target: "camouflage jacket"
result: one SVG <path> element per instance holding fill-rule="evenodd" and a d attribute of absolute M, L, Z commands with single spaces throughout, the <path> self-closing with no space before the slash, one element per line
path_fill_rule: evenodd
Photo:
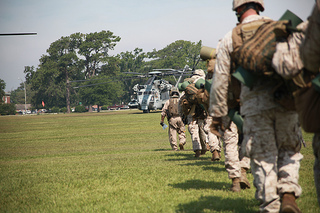
<path fill-rule="evenodd" d="M 229 90 L 229 80 L 231 72 L 231 53 L 233 52 L 232 35 L 232 31 L 229 31 L 219 43 L 217 49 L 217 57 L 216 61 L 211 89 L 210 93 L 209 112 L 210 116 L 217 117 L 222 117 L 227 115 L 228 111 L 228 107 L 227 105 L 228 99 L 232 98 Z M 279 104 L 273 101 L 273 97 L 272 90 L 276 84 L 271 80 L 260 79 L 255 82 L 255 86 L 251 89 L 241 84 L 240 105 L 241 115 L 252 115 L 257 114 L 261 112 L 261 110 L 265 110 L 277 107 Z M 258 15 L 252 15 L 245 18 L 242 23 L 248 23 L 257 20 L 265 18 Z"/>

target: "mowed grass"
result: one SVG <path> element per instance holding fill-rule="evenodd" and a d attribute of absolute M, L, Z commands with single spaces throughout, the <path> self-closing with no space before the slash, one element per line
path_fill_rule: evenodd
<path fill-rule="evenodd" d="M 129 110 L 95 113 L 24 116 L 0 116 L 0 212 L 133 212 L 258 212 L 258 202 L 254 199 L 255 187 L 238 193 L 229 192 L 231 181 L 224 167 L 224 156 L 220 162 L 210 162 L 211 154 L 209 153 L 195 160 L 189 133 L 187 133 L 187 143 L 185 151 L 173 152 L 168 141 L 167 130 L 163 130 L 159 124 L 160 120 L 160 113 L 151 113 L 145 114 L 137 110 Z M 303 212 L 320 212 L 317 202 L 312 170 L 314 159 L 311 142 L 313 134 L 303 134 L 308 147 L 301 149 L 304 156 L 301 166 L 300 173 L 300 183 L 304 192 L 297 202 Z M 249 181 L 253 181 L 252 175 L 248 174 Z"/>

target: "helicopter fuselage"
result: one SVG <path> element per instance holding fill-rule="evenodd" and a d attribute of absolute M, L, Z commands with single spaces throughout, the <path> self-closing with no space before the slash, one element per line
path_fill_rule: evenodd
<path fill-rule="evenodd" d="M 143 111 L 144 112 L 148 112 L 152 110 L 162 109 L 166 101 L 170 98 L 169 93 L 170 90 L 173 85 L 172 85 L 168 82 L 162 79 L 158 80 L 153 79 L 147 84 L 143 85 L 137 85 L 135 86 L 137 94 L 137 98 L 139 105 L 139 109 Z"/>

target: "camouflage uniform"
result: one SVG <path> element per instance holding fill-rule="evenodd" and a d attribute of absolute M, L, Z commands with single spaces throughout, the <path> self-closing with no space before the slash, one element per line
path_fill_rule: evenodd
<path fill-rule="evenodd" d="M 206 123 L 205 128 L 204 128 L 207 134 L 207 142 L 209 146 L 210 152 L 212 153 L 212 157 L 211 160 L 213 161 L 220 160 L 221 156 L 221 142 L 218 136 L 217 136 L 210 131 L 210 127 L 212 123 L 212 117 L 208 115 L 207 116 L 204 123 Z M 207 80 L 212 79 L 216 58 L 216 53 L 213 54 L 215 55 L 210 57 L 213 57 L 209 60 L 207 60 L 207 73 L 205 79 Z M 216 152 L 218 153 L 213 153 Z"/>
<path fill-rule="evenodd" d="M 299 153 L 300 147 L 300 138 L 301 136 L 298 125 L 297 114 L 291 111 L 287 111 L 278 104 L 274 102 L 272 91 L 276 82 L 262 78 L 257 80 L 251 89 L 241 84 L 240 106 L 241 104 L 241 114 L 244 118 L 244 124 L 243 128 L 244 134 L 244 139 L 242 143 L 242 150 L 246 151 L 246 156 L 251 157 L 251 168 L 254 178 L 254 185 L 256 188 L 256 198 L 261 202 L 260 209 L 261 212 L 279 212 L 280 206 L 280 195 L 284 193 L 293 193 L 296 197 L 300 196 L 302 190 L 298 183 L 300 162 L 303 156 Z M 231 60 L 231 53 L 233 52 L 232 37 L 232 31 L 229 31 L 222 40 L 219 47 L 211 91 L 210 96 L 210 115 L 216 117 L 221 117 L 227 115 L 228 109 L 227 103 L 228 93 L 228 80 L 230 76 Z M 258 15 L 252 15 L 243 19 L 242 23 L 247 23 L 264 18 Z"/>
<path fill-rule="evenodd" d="M 225 167 L 227 172 L 230 179 L 237 178 L 241 178 L 241 168 L 248 170 L 250 167 L 250 162 L 249 158 L 245 157 L 240 162 L 239 158 L 238 145 L 238 131 L 236 125 L 230 121 L 229 117 L 227 116 L 228 108 L 225 102 L 225 106 L 223 101 L 227 101 L 224 97 L 219 97 L 218 101 L 214 95 L 219 91 L 224 91 L 222 92 L 228 93 L 228 80 L 230 73 L 230 67 L 225 69 L 226 72 L 221 75 L 221 68 L 226 64 L 228 59 L 230 61 L 230 55 L 224 55 L 228 58 L 222 57 L 222 52 L 224 52 L 224 46 L 220 41 L 217 48 L 217 58 L 214 71 L 212 84 L 210 93 L 209 110 L 209 115 L 213 117 L 222 117 L 222 120 L 225 127 L 231 126 L 222 134 L 223 143 L 225 158 Z M 232 46 L 232 43 L 229 45 Z"/>
<path fill-rule="evenodd" d="M 317 0 L 312 13 L 310 19 L 309 27 L 307 28 L 306 37 L 301 47 L 301 58 L 303 61 L 305 67 L 310 71 L 314 73 L 320 73 L 320 45 L 319 47 L 320 41 L 320 0 Z M 315 159 L 314 166 L 313 171 L 314 169 L 314 176 L 319 206 L 320 204 L 320 133 L 315 133 L 312 143 Z"/>
<path fill-rule="evenodd" d="M 183 147 L 186 143 L 185 126 L 180 116 L 174 116 L 169 119 L 167 117 L 169 126 L 168 134 L 169 136 L 169 141 L 172 148 L 172 150 L 178 150 L 177 143 L 177 132 L 179 135 L 179 145 L 180 143 Z M 167 112 L 168 112 L 169 108 L 170 100 L 167 100 L 163 108 L 162 109 L 161 115 L 163 118 L 167 116 Z M 179 99 L 180 98 L 176 97 L 171 98 L 177 100 L 173 103 L 178 104 Z"/>
<path fill-rule="evenodd" d="M 204 118 L 201 118 L 189 116 L 188 119 L 188 129 L 191 135 L 192 142 L 193 146 L 193 151 L 202 150 L 203 152 L 203 153 L 207 150 L 206 145 L 206 138 L 207 136 L 204 130 L 204 124 L 205 126 Z"/>
<path fill-rule="evenodd" d="M 221 150 L 221 143 L 219 139 L 216 135 L 211 132 L 209 127 L 210 127 L 212 121 L 212 117 L 208 115 L 205 121 L 206 124 L 204 129 L 205 129 L 206 133 L 207 131 L 208 144 L 210 148 L 210 152 L 213 152 L 215 150 L 219 152 L 220 154 Z"/>
<path fill-rule="evenodd" d="M 193 146 L 193 151 L 197 151 L 201 150 L 202 154 L 204 154 L 207 150 L 206 143 L 207 135 L 204 129 L 206 116 L 205 112 L 201 111 L 200 113 L 195 112 L 195 115 L 188 115 L 188 129 L 191 135 L 192 142 Z M 201 70 L 196 70 L 194 75 L 191 77 L 194 81 L 192 82 L 195 83 L 200 79 L 204 79 L 205 77 L 205 73 Z"/>

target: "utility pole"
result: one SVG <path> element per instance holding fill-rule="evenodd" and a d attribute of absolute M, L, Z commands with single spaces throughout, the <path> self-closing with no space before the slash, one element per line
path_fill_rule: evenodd
<path fill-rule="evenodd" d="M 25 82 L 24 82 L 19 78 L 17 78 L 21 80 L 21 81 L 24 85 L 24 89 L 25 101 L 25 105 L 24 103 L 25 107 L 25 113 L 27 113 L 26 100 L 26 87 Z"/>

